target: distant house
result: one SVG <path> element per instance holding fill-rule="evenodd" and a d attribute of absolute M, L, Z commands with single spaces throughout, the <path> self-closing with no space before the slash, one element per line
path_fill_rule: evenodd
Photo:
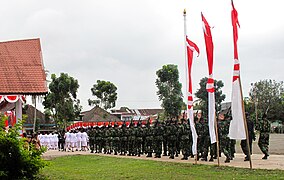
<path fill-rule="evenodd" d="M 112 122 L 116 122 L 121 121 L 118 117 L 111 114 L 105 110 L 99 107 L 100 106 L 95 106 L 95 107 L 88 111 L 82 112 L 81 114 L 83 123 L 84 122 L 107 122 L 111 121 Z"/>
<path fill-rule="evenodd" d="M 157 117 L 159 113 L 162 113 L 163 111 L 163 109 L 130 109 L 126 107 L 122 107 L 118 110 L 111 110 L 111 114 L 116 116 L 122 120 L 122 121 L 139 120 L 139 119 L 142 120 L 148 119 L 150 117 Z"/>
<path fill-rule="evenodd" d="M 56 126 L 54 121 L 50 119 L 46 119 L 45 114 L 40 111 L 37 108 L 36 111 L 36 129 L 40 132 L 46 131 L 44 132 L 54 131 Z M 28 104 L 24 106 L 23 111 L 23 115 L 27 115 L 27 118 L 23 125 L 24 130 L 28 132 L 33 130 L 34 122 L 35 108 L 31 105 Z"/>
<path fill-rule="evenodd" d="M 131 122 L 134 119 L 133 123 L 137 124 L 139 119 L 140 121 L 141 119 L 141 123 L 145 125 L 149 118 L 149 122 L 152 123 L 155 118 L 157 117 L 158 113 L 162 112 L 162 109 L 133 109 L 125 108 L 123 107 L 118 110 L 112 110 L 111 113 L 110 113 L 103 109 L 98 106 L 95 106 L 95 107 L 88 111 L 82 112 L 80 116 L 81 116 L 81 121 L 77 121 L 67 127 L 67 131 L 68 130 L 85 127 L 97 126 L 110 125 L 114 125 L 115 123 L 120 126 L 124 123 L 126 123 L 127 127 Z"/>

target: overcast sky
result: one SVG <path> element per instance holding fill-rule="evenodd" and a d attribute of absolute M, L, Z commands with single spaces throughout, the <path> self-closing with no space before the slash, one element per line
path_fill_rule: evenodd
<path fill-rule="evenodd" d="M 231 0 L 189 0 L 110 0 L 106 1 L 98 0 L 50 0 L 46 1 L 40 0 L 11 0 L 1 2 L 0 11 L 0 41 L 35 38 L 40 38 L 43 52 L 44 67 L 50 74 L 54 73 L 59 76 L 60 72 L 65 72 L 79 81 L 80 86 L 78 95 L 84 110 L 89 110 L 87 99 L 93 98 L 90 89 L 97 80 L 103 80 L 110 81 L 118 87 L 118 93 L 117 108 L 124 106 L 131 108 L 161 108 L 156 94 L 157 90 L 155 83 L 156 77 L 156 71 L 166 64 L 178 64 L 180 75 L 180 81 L 185 84 L 184 30 L 183 9 L 187 8 L 187 33 L 190 39 L 199 46 L 201 53 L 199 57 L 194 59 L 192 70 L 193 92 L 197 91 L 200 79 L 208 75 L 206 54 L 200 12 L 202 11 L 208 22 L 213 27 L 212 32 L 214 47 L 214 66 L 213 73 L 215 79 L 224 81 L 225 86 L 222 90 L 226 96 L 226 101 L 230 101 L 231 95 L 233 64 L 233 44 L 231 20 Z M 239 20 L 241 27 L 239 31 L 239 57 L 241 65 L 241 76 L 244 96 L 248 96 L 251 83 L 265 79 L 284 80 L 283 66 L 284 62 L 284 45 L 283 0 L 252 0 L 248 1 L 240 0 L 234 0 L 235 6 L 239 14 Z"/>

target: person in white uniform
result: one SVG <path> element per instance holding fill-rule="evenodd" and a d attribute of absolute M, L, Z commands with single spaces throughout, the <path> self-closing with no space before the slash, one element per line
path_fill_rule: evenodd
<path fill-rule="evenodd" d="M 74 152 L 74 148 L 76 147 L 77 139 L 75 131 L 73 131 L 69 134 L 71 134 L 71 144 L 72 152 Z"/>
<path fill-rule="evenodd" d="M 68 130 L 68 132 L 66 132 L 64 136 L 65 136 L 65 151 L 68 151 L 69 153 L 71 146 L 71 134 Z"/>
<path fill-rule="evenodd" d="M 81 136 L 82 140 L 81 138 L 82 142 L 82 150 L 85 151 L 87 150 L 87 146 L 88 136 L 86 132 L 85 131 L 81 133 Z"/>
<path fill-rule="evenodd" d="M 82 150 L 81 146 L 82 138 L 81 140 L 82 134 L 80 131 L 80 129 L 76 134 L 77 141 L 76 150 L 77 152 L 77 150 L 81 151 Z"/>

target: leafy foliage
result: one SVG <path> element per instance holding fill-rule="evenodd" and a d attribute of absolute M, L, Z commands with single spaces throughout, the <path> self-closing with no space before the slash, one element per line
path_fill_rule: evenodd
<path fill-rule="evenodd" d="M 255 105 L 257 104 L 257 108 L 260 116 L 259 117 L 264 114 L 267 114 L 268 119 L 273 119 L 284 120 L 284 90 L 283 81 L 279 82 L 277 82 L 274 80 L 261 80 L 258 82 L 254 83 L 251 89 L 250 90 L 249 94 L 251 102 Z"/>
<path fill-rule="evenodd" d="M 49 88 L 50 92 L 48 94 L 45 98 L 43 104 L 45 108 L 49 110 L 52 115 L 52 116 L 56 123 L 60 128 L 65 128 L 68 120 L 73 120 L 78 118 L 81 110 L 82 108 L 80 105 L 80 100 L 76 98 L 77 96 L 77 91 L 79 87 L 78 81 L 73 78 L 66 73 L 62 73 L 61 72 L 60 77 L 57 78 L 55 74 L 52 74 L 51 77 L 52 80 L 50 84 L 49 83 Z"/>
<path fill-rule="evenodd" d="M 206 89 L 206 86 L 208 78 L 207 77 L 200 79 L 200 84 L 199 82 L 200 87 L 195 94 L 196 97 L 199 98 L 199 104 L 198 104 L 200 109 L 203 113 L 205 117 L 208 115 L 208 93 Z M 223 100 L 224 100 L 226 96 L 223 93 L 221 89 L 224 85 L 224 84 L 220 79 L 219 81 L 215 80 L 214 81 L 215 96 L 215 100 L 216 106 L 215 104 L 216 110 L 216 112 L 219 112 L 221 109 L 221 104 Z"/>
<path fill-rule="evenodd" d="M 156 80 L 156 85 L 158 89 L 157 94 L 159 98 L 160 101 L 162 101 L 162 105 L 160 105 L 164 108 L 165 114 L 168 118 L 175 118 L 179 116 L 181 112 L 182 108 L 184 104 L 182 98 L 182 93 L 181 89 L 182 87 L 181 83 L 179 81 L 179 72 L 178 70 L 177 65 L 168 64 L 170 65 L 164 65 L 161 69 L 156 72 L 156 74 L 158 77 Z"/>
<path fill-rule="evenodd" d="M 1 115 L 0 144 L 0 179 L 34 179 L 39 172 L 40 169 L 47 165 L 47 164 L 41 157 L 45 150 L 44 147 L 38 150 L 31 144 L 28 149 L 25 145 L 27 143 L 25 138 L 20 138 L 19 131 L 22 125 L 21 123 L 17 124 L 12 128 L 11 127 L 7 133 L 4 128 L 5 117 Z"/>
<path fill-rule="evenodd" d="M 112 83 L 108 81 L 98 80 L 97 79 L 97 83 L 93 85 L 93 86 L 91 89 L 92 95 L 96 97 L 98 99 L 93 100 L 89 99 L 88 102 L 90 106 L 95 105 L 102 105 L 105 110 L 115 107 L 116 102 L 117 98 L 117 92 L 116 94 L 117 87 Z"/>

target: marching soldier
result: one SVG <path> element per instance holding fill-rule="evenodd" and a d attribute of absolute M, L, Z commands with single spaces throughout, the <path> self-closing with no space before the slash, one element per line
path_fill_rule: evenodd
<path fill-rule="evenodd" d="M 128 135 L 129 133 L 128 140 L 129 154 L 127 155 L 131 156 L 135 156 L 136 155 L 135 150 L 135 138 L 136 140 L 135 135 L 135 131 L 133 121 L 131 121 L 131 122 L 128 129 Z"/>
<path fill-rule="evenodd" d="M 176 135 L 177 131 L 177 129 L 175 125 L 171 123 L 171 125 L 167 128 L 168 134 L 168 145 L 169 155 L 170 157 L 168 158 L 174 159 L 174 157 L 176 150 L 176 149 L 177 133 Z"/>
<path fill-rule="evenodd" d="M 180 145 L 181 143 L 181 148 L 183 156 L 184 157 L 180 160 L 188 160 L 188 158 L 191 152 L 192 141 L 191 136 L 191 131 L 190 127 L 188 123 L 186 123 L 185 119 L 182 119 L 182 126 L 180 134 L 181 136 L 181 140 Z"/>
<path fill-rule="evenodd" d="M 248 136 L 249 142 L 250 154 L 252 154 L 252 141 L 255 140 L 254 125 L 253 121 L 250 118 L 248 113 L 246 113 L 246 117 L 248 132 L 248 134 L 249 138 Z M 243 140 L 241 140 L 241 146 L 242 150 L 246 156 L 244 160 L 245 161 L 249 161 L 249 157 L 247 144 L 247 140 L 245 139 Z"/>
<path fill-rule="evenodd" d="M 135 143 L 136 141 L 135 148 L 136 150 L 135 151 L 139 158 L 142 153 L 142 149 L 143 137 L 143 129 L 142 129 L 140 121 L 137 123 L 137 126 L 135 130 L 136 139 Z"/>
<path fill-rule="evenodd" d="M 89 140 L 89 144 L 91 152 L 92 153 L 94 153 L 95 139 L 95 132 L 93 127 L 92 126 L 88 132 Z"/>
<path fill-rule="evenodd" d="M 160 124 L 157 118 L 154 129 L 154 146 L 155 158 L 161 158 L 162 150 L 163 134 L 164 129 L 163 128 Z"/>
<path fill-rule="evenodd" d="M 153 127 L 150 126 L 150 123 L 148 119 L 148 122 L 146 126 L 147 127 L 146 130 L 146 146 L 145 148 L 147 155 L 146 157 L 152 157 L 153 149 L 153 137 L 154 139 L 153 135 L 154 135 Z"/>
<path fill-rule="evenodd" d="M 270 122 L 267 118 L 267 116 L 268 115 L 264 114 L 262 119 L 263 120 L 259 121 L 258 129 L 260 133 L 258 144 L 258 145 L 260 149 L 264 155 L 265 156 L 261 159 L 267 159 L 269 155 L 268 151 L 269 147 L 269 142 L 270 126 L 271 126 Z"/>
<path fill-rule="evenodd" d="M 120 129 L 119 129 L 117 124 L 115 122 L 113 132 L 113 145 L 114 155 L 117 155 L 120 151 Z"/>
<path fill-rule="evenodd" d="M 121 144 L 121 151 L 120 155 L 125 155 L 127 152 L 127 140 L 128 134 L 126 125 L 125 120 L 123 124 L 122 123 L 121 132 L 121 138 L 120 136 Z"/>
<path fill-rule="evenodd" d="M 228 136 L 229 130 L 230 120 L 223 117 L 225 116 L 221 114 L 219 117 L 220 117 L 219 121 L 218 122 L 218 127 L 220 135 L 220 148 L 221 152 L 223 152 L 226 157 L 225 163 L 229 163 L 231 158 L 230 155 L 231 155 L 230 150 L 230 140 Z"/>

